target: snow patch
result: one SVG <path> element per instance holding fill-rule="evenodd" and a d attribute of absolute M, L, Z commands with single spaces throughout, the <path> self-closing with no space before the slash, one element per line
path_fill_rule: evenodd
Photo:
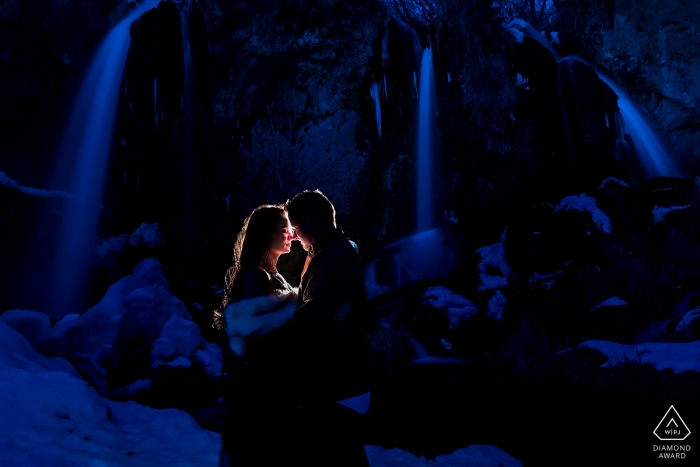
<path fill-rule="evenodd" d="M 599 191 L 603 189 L 607 183 L 615 183 L 621 186 L 628 188 L 631 188 L 628 184 L 623 181 L 616 178 L 614 178 L 610 177 L 610 178 L 605 179 L 601 184 L 598 189 Z M 606 117 L 607 119 L 607 114 Z"/>
<path fill-rule="evenodd" d="M 181 301 L 169 292 L 167 281 L 162 273 L 160 263 L 154 259 L 150 258 L 142 261 L 135 267 L 132 274 L 124 277 L 110 286 L 102 300 L 82 315 L 60 320 L 52 327 L 47 327 L 48 319 L 47 314 L 25 310 L 11 310 L 0 315 L 0 320 L 8 324 L 30 339 L 36 349 L 48 355 L 68 358 L 84 372 L 102 393 L 106 394 L 106 372 L 100 363 L 106 359 L 114 367 L 132 362 L 127 358 L 124 364 L 122 356 L 138 353 L 137 344 L 143 352 L 150 352 L 151 360 L 148 365 L 157 360 L 172 362 L 181 357 L 191 363 L 198 350 L 205 352 L 197 357 L 205 366 L 205 371 L 212 376 L 220 376 L 220 359 L 218 346 L 206 342 Z M 185 364 L 180 359 L 177 364 Z"/>
<path fill-rule="evenodd" d="M 48 358 L 40 354 L 17 332 L 0 320 L 0 411 L 3 415 L 0 419 L 0 465 L 20 465 L 29 467 L 50 466 L 91 466 L 106 465 L 117 467 L 144 465 L 159 467 L 170 467 L 174 465 L 217 465 L 220 439 L 220 435 L 200 428 L 191 415 L 176 409 L 158 410 L 142 406 L 134 402 L 114 402 L 99 395 L 96 390 L 83 380 L 72 365 L 63 358 Z M 143 387 L 146 383 L 141 381 L 131 387 Z"/>
<path fill-rule="evenodd" d="M 491 245 L 477 249 L 475 252 L 481 256 L 482 260 L 478 265 L 479 275 L 482 285 L 477 288 L 477 291 L 483 291 L 506 287 L 509 279 L 512 275 L 512 271 L 505 259 L 505 246 L 504 244 L 506 232 L 505 230 L 498 242 Z M 489 268 L 498 270 L 501 274 L 500 276 L 489 274 Z"/>
<path fill-rule="evenodd" d="M 396 448 L 388 450 L 378 446 L 367 445 L 365 449 L 371 467 L 461 467 L 465 466 L 478 467 L 522 467 L 522 463 L 496 446 L 486 445 L 472 445 L 455 451 L 449 454 L 437 456 L 434 460 L 426 460 L 424 456 L 417 457 L 406 451 Z"/>
<path fill-rule="evenodd" d="M 8 176 L 4 172 L 0 172 L 0 185 L 8 187 L 29 195 L 43 197 L 57 197 L 62 199 L 65 201 L 74 201 L 89 204 L 80 198 L 67 192 L 56 190 L 47 190 L 24 186 L 20 185 L 19 183 Z"/>
<path fill-rule="evenodd" d="M 700 308 L 696 308 L 686 313 L 683 317 L 678 323 L 676 327 L 676 332 L 681 332 L 685 330 L 690 328 L 692 322 L 696 320 L 700 319 Z"/>
<path fill-rule="evenodd" d="M 603 211 L 598 208 L 597 203 L 595 199 L 584 194 L 576 196 L 575 195 L 565 197 L 554 210 L 554 214 L 560 212 L 572 210 L 583 211 L 590 213 L 593 221 L 599 230 L 606 233 L 610 233 L 612 229 L 611 222 L 607 215 Z"/>
<path fill-rule="evenodd" d="M 448 210 L 444 210 L 444 219 L 448 222 L 454 224 L 458 224 L 458 219 L 454 216 L 454 211 L 450 210 L 448 215 Z"/>
<path fill-rule="evenodd" d="M 150 249 L 163 244 L 163 239 L 162 235 L 158 229 L 158 224 L 156 223 L 150 224 L 146 223 L 142 223 L 129 237 L 128 243 L 134 246 L 147 245 Z"/>
<path fill-rule="evenodd" d="M 478 309 L 476 305 L 461 295 L 457 294 L 446 288 L 441 286 L 429 287 L 423 296 L 422 304 L 439 310 L 446 309 L 446 313 L 449 320 L 449 325 L 452 330 L 457 329 L 459 325 L 478 313 Z"/>
<path fill-rule="evenodd" d="M 625 301 L 615 296 L 611 296 L 611 297 L 601 302 L 596 305 L 590 310 L 591 312 L 598 308 L 608 306 L 620 306 L 627 305 L 629 304 Z"/>
<path fill-rule="evenodd" d="M 503 312 L 504 309 L 507 304 L 507 300 L 500 290 L 495 290 L 493 297 L 487 302 L 488 310 L 488 317 L 495 319 L 499 321 L 504 321 Z"/>
<path fill-rule="evenodd" d="M 198 349 L 195 353 L 193 361 L 199 364 L 209 376 L 216 377 L 221 376 L 223 360 L 222 350 L 218 345 L 206 342 L 203 349 Z"/>
<path fill-rule="evenodd" d="M 611 367 L 624 362 L 632 362 L 640 364 L 650 364 L 660 371 L 669 369 L 675 373 L 680 373 L 686 371 L 700 371 L 700 341 L 685 343 L 668 343 L 652 342 L 636 345 L 626 345 L 608 341 L 594 340 L 588 340 L 579 344 L 579 348 L 590 348 L 598 351 L 609 358 L 601 367 Z"/>
<path fill-rule="evenodd" d="M 691 207 L 690 205 L 682 206 L 677 206 L 673 205 L 667 208 L 656 206 L 652 209 L 652 215 L 654 219 L 654 224 L 655 224 L 664 219 L 665 216 L 670 212 L 675 210 L 684 209 Z"/>
<path fill-rule="evenodd" d="M 110 394 L 117 397 L 127 395 L 132 397 L 138 392 L 150 388 L 152 385 L 152 381 L 145 379 L 140 379 L 130 384 L 123 388 L 118 388 Z"/>

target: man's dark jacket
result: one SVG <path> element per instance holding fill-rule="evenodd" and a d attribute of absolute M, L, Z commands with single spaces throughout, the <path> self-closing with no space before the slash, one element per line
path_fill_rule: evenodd
<path fill-rule="evenodd" d="M 317 240 L 313 245 L 313 254 L 301 282 L 298 301 L 299 306 L 294 318 L 300 340 L 302 377 L 307 397 L 337 400 L 364 393 L 369 389 L 370 360 L 368 346 L 361 336 L 369 321 L 366 290 L 362 265 L 354 248 L 339 229 L 334 229 Z M 351 311 L 346 314 L 337 312 L 341 304 L 351 304 Z"/>

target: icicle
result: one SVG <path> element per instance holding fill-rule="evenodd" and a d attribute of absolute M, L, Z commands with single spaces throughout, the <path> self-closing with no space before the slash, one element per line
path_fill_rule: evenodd
<path fill-rule="evenodd" d="M 381 138 L 381 114 L 380 95 L 379 86 L 378 82 L 372 82 L 370 89 L 370 94 L 375 104 L 376 119 L 377 123 L 378 134 Z"/>
<path fill-rule="evenodd" d="M 133 117 L 133 105 L 130 101 L 129 105 L 130 113 L 130 117 Z"/>
<path fill-rule="evenodd" d="M 417 84 L 417 76 L 416 71 L 413 71 L 413 79 L 414 89 L 416 97 L 418 97 Z"/>
<path fill-rule="evenodd" d="M 124 148 L 126 144 L 126 138 L 122 138 L 121 141 L 121 147 Z"/>
<path fill-rule="evenodd" d="M 389 34 L 388 23 L 390 19 L 386 19 L 385 22 L 385 31 L 382 38 L 382 66 L 385 67 L 389 56 L 388 38 Z"/>
<path fill-rule="evenodd" d="M 386 75 L 384 75 L 383 80 L 383 89 L 385 101 L 386 102 L 388 103 L 388 90 L 387 86 Z"/>
<path fill-rule="evenodd" d="M 450 83 L 451 83 L 451 76 L 450 72 L 447 72 L 447 82 Z"/>
<path fill-rule="evenodd" d="M 153 81 L 154 89 L 154 112 L 157 112 L 157 78 L 154 77 L 154 83 Z"/>

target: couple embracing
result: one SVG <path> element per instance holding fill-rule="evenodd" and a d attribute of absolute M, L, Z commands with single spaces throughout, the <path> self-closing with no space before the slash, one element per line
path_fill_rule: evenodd
<path fill-rule="evenodd" d="M 226 331 L 230 350 L 225 367 L 227 417 L 223 435 L 222 466 L 278 466 L 293 465 L 316 466 L 368 466 L 362 442 L 362 413 L 366 412 L 369 400 L 370 354 L 362 335 L 370 323 L 362 266 L 355 247 L 336 226 L 334 207 L 325 195 L 317 190 L 300 193 L 283 205 L 264 205 L 257 208 L 245 221 L 235 243 L 233 263 L 226 276 L 226 288 L 218 316 Z M 290 251 L 292 241 L 299 241 L 308 254 L 297 292 L 276 269 L 278 257 Z"/>

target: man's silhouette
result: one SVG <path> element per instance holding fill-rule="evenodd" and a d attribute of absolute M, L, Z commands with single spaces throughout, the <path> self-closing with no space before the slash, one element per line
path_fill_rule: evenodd
<path fill-rule="evenodd" d="M 340 466 L 368 466 L 361 438 L 360 415 L 336 402 L 367 393 L 369 389 L 370 365 L 369 351 L 361 336 L 369 321 L 366 305 L 367 297 L 362 266 L 355 248 L 336 225 L 334 205 L 319 191 L 303 191 L 285 204 L 289 220 L 305 250 L 310 253 L 303 273 L 299 291 L 298 308 L 294 314 L 294 323 L 296 339 L 296 379 L 300 409 L 305 430 L 309 436 L 308 440 L 317 451 L 318 464 Z"/>

